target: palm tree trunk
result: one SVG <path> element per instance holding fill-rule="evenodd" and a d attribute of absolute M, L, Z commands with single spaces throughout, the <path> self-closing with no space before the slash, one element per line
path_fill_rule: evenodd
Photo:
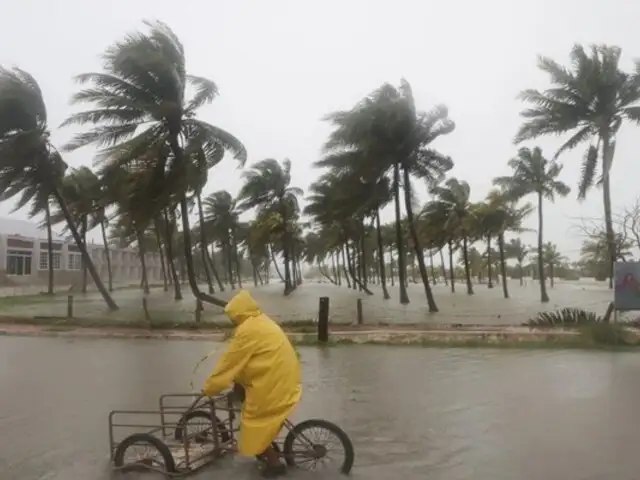
<path fill-rule="evenodd" d="M 82 239 L 74 222 L 65 200 L 58 189 L 53 189 L 53 194 L 61 210 L 76 244 L 80 250 L 85 264 L 91 277 L 104 300 L 110 310 L 118 310 L 118 306 L 113 300 L 109 293 L 106 289 L 88 253 L 86 246 L 82 241 Z"/>
<path fill-rule="evenodd" d="M 445 283 L 445 286 L 448 286 L 449 283 L 447 277 L 445 263 L 443 250 L 444 246 L 439 249 L 439 253 L 441 262 L 441 273 Z"/>
<path fill-rule="evenodd" d="M 236 271 L 239 289 L 243 288 L 241 276 L 241 268 L 236 237 L 235 227 L 231 227 L 231 239 L 233 252 L 234 262 L 236 266 Z"/>
<path fill-rule="evenodd" d="M 113 292 L 113 277 L 109 244 L 108 244 L 105 224 L 104 217 L 100 223 L 100 224 L 105 253 L 105 257 L 107 265 L 108 281 L 108 286 L 109 292 Z"/>
<path fill-rule="evenodd" d="M 184 251 L 187 270 L 187 275 L 191 290 L 195 297 L 203 302 L 210 303 L 224 308 L 228 303 L 211 295 L 203 293 L 199 289 L 196 277 L 192 253 L 192 247 L 191 234 L 188 215 L 189 211 L 186 193 L 180 197 L 180 209 L 183 228 L 183 235 Z M 178 167 L 182 167 L 184 160 L 183 151 L 179 143 L 180 126 L 171 125 L 172 132 L 169 136 L 169 142 L 175 157 L 175 162 Z"/>
<path fill-rule="evenodd" d="M 490 289 L 494 287 L 493 282 L 492 262 L 491 249 L 491 235 L 487 236 L 487 256 L 488 278 L 488 285 L 487 285 Z"/>
<path fill-rule="evenodd" d="M 449 265 L 450 272 L 451 292 L 455 294 L 455 273 L 453 261 L 453 244 L 452 240 L 449 240 L 448 243 Z"/>
<path fill-rule="evenodd" d="M 390 262 L 389 267 L 390 267 L 391 287 L 395 286 L 395 279 L 394 268 L 393 259 L 394 261 L 393 254 L 393 247 L 392 244 L 389 248 Z"/>
<path fill-rule="evenodd" d="M 169 221 L 169 216 L 165 208 L 164 214 L 166 254 L 167 256 L 167 262 L 171 276 L 173 280 L 174 292 L 174 300 L 178 301 L 183 299 L 181 292 L 181 288 L 174 259 L 173 244 L 173 231 L 172 222 Z"/>
<path fill-rule="evenodd" d="M 196 277 L 192 253 L 192 247 L 191 234 L 188 215 L 189 211 L 186 195 L 182 195 L 180 202 L 180 207 L 183 230 L 183 235 L 184 251 L 187 271 L 187 275 L 190 287 L 195 297 L 203 302 L 210 303 L 220 307 L 225 307 L 227 303 L 225 301 L 204 293 L 199 290 Z M 172 148 L 177 160 L 182 158 L 182 150 L 180 149 L 180 154 L 177 153 L 172 141 Z M 177 144 L 177 138 L 175 143 Z"/>
<path fill-rule="evenodd" d="M 336 280 L 336 284 L 339 286 L 341 285 L 341 281 L 339 268 L 339 264 L 340 263 L 336 264 L 336 258 L 335 252 L 331 252 L 330 257 L 331 255 L 332 267 L 333 275 Z"/>
<path fill-rule="evenodd" d="M 230 287 L 233 291 L 235 289 L 235 285 L 233 273 L 233 258 L 231 240 L 231 236 L 227 231 L 227 239 L 224 245 L 225 254 L 227 266 L 228 282 L 229 280 Z"/>
<path fill-rule="evenodd" d="M 196 195 L 199 223 L 199 230 L 201 249 L 200 247 L 201 255 L 201 259 L 208 287 L 209 294 L 215 293 L 212 280 L 211 273 L 209 269 L 209 265 L 207 259 L 207 241 L 204 226 L 205 225 L 200 191 Z"/>
<path fill-rule="evenodd" d="M 502 284 L 503 294 L 505 299 L 509 298 L 508 288 L 507 284 L 506 261 L 505 251 L 504 246 L 504 233 L 500 233 L 498 236 L 498 245 L 499 249 L 500 265 L 502 280 Z"/>
<path fill-rule="evenodd" d="M 433 251 L 429 249 L 429 251 L 430 270 L 432 282 L 435 286 L 437 284 L 437 280 L 436 271 L 434 266 Z"/>
<path fill-rule="evenodd" d="M 137 227 L 135 228 L 138 242 L 138 249 L 139 257 L 141 264 L 141 271 L 142 281 L 145 295 L 150 293 L 150 291 L 147 273 L 145 254 L 144 237 L 142 232 Z"/>
<path fill-rule="evenodd" d="M 612 163 L 614 152 L 614 147 L 611 143 L 609 133 L 609 126 L 607 125 L 602 136 L 603 146 L 603 178 L 602 182 L 603 188 L 603 199 L 605 218 L 605 223 L 609 257 L 609 289 L 613 289 L 613 271 L 615 262 L 617 258 L 615 236 L 613 228 L 612 213 L 610 185 L 610 168 Z"/>
<path fill-rule="evenodd" d="M 354 288 L 354 290 L 357 286 L 360 291 L 364 291 L 368 295 L 374 295 L 367 287 L 363 285 L 357 277 L 355 268 L 354 267 L 354 263 L 357 258 L 357 242 L 354 242 L 354 253 L 352 257 L 350 254 L 350 248 L 348 243 L 346 247 L 347 251 L 347 261 Z"/>
<path fill-rule="evenodd" d="M 349 276 L 347 268 L 347 263 L 344 244 L 340 249 L 342 256 L 342 266 L 345 279 L 347 283 L 347 288 L 351 289 L 351 283 L 349 279 Z"/>
<path fill-rule="evenodd" d="M 293 289 L 291 280 L 290 259 L 290 253 L 291 244 L 289 236 L 287 208 L 285 203 L 281 199 L 280 203 L 280 207 L 284 229 L 282 235 L 283 256 L 285 273 L 284 274 L 285 283 L 284 292 L 283 292 L 285 296 L 290 294 Z"/>
<path fill-rule="evenodd" d="M 390 296 L 387 289 L 384 256 L 384 249 L 380 221 L 379 209 L 376 207 L 375 213 L 377 244 L 379 265 L 380 279 L 383 292 L 383 299 L 386 300 L 390 298 Z"/>
<path fill-rule="evenodd" d="M 368 281 L 366 255 L 365 249 L 366 247 L 366 232 L 363 219 L 361 225 L 361 260 L 360 262 L 362 274 L 362 280 L 363 288 L 367 289 Z"/>
<path fill-rule="evenodd" d="M 541 302 L 544 303 L 549 302 L 549 298 L 546 289 L 544 269 L 543 258 L 543 197 L 541 191 L 538 194 L 538 264 L 541 298 Z"/>
<path fill-rule="evenodd" d="M 522 261 L 521 259 L 518 259 L 518 263 L 520 278 L 520 286 L 522 287 L 524 283 L 523 279 L 524 271 Z"/>
<path fill-rule="evenodd" d="M 88 281 L 87 268 L 86 262 L 84 258 L 82 258 L 82 293 L 87 293 L 87 285 Z M 87 215 L 83 215 L 81 220 L 82 226 L 82 241 L 86 248 L 87 243 L 86 242 L 86 236 L 88 228 L 88 220 Z"/>
<path fill-rule="evenodd" d="M 553 263 L 550 263 L 549 266 L 549 271 L 550 287 L 553 288 L 554 288 L 554 267 Z"/>
<path fill-rule="evenodd" d="M 414 253 L 418 262 L 419 270 L 424 287 L 430 313 L 436 313 L 438 310 L 431 288 L 422 248 L 419 239 L 415 225 L 411 201 L 411 189 L 409 172 L 407 168 L 403 168 L 404 182 L 404 192 L 405 206 L 410 233 L 414 249 Z"/>
<path fill-rule="evenodd" d="M 276 260 L 275 255 L 271 246 L 270 244 L 269 246 L 268 246 L 271 258 L 273 264 L 277 274 L 283 283 L 285 280 L 278 267 Z"/>
<path fill-rule="evenodd" d="M 394 196 L 395 218 L 396 241 L 398 253 L 398 266 L 399 288 L 400 304 L 406 304 L 410 303 L 406 286 L 406 276 L 405 257 L 401 221 L 400 196 L 400 168 L 398 163 L 396 161 L 393 168 L 393 186 Z"/>
<path fill-rule="evenodd" d="M 465 271 L 467 286 L 467 294 L 472 295 L 474 294 L 471 280 L 471 276 L 468 255 L 468 241 L 466 235 L 463 238 L 463 256 L 465 267 Z"/>
<path fill-rule="evenodd" d="M 51 226 L 51 216 L 49 203 L 47 202 L 45 206 L 47 237 L 48 263 L 48 294 L 53 296 L 54 292 L 54 277 L 53 254 L 52 227 Z"/>
<path fill-rule="evenodd" d="M 224 286 L 222 282 L 219 274 L 217 270 L 217 267 L 215 259 L 215 251 L 213 243 L 211 246 L 211 253 L 207 249 L 206 255 L 208 263 L 209 261 L 209 266 L 212 272 L 221 292 L 224 292 Z"/>
<path fill-rule="evenodd" d="M 159 256 L 161 264 L 161 269 L 163 277 L 163 291 L 166 292 L 168 291 L 168 280 L 167 271 L 165 263 L 165 258 L 164 249 L 162 244 L 161 237 L 159 230 L 159 223 L 156 217 L 154 221 L 154 231 L 158 248 Z"/>

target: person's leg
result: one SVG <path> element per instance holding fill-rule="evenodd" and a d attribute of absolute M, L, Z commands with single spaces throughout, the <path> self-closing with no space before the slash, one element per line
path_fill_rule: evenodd
<path fill-rule="evenodd" d="M 271 467 L 278 466 L 282 465 L 279 454 L 270 444 L 263 454 L 264 456 L 266 465 Z"/>

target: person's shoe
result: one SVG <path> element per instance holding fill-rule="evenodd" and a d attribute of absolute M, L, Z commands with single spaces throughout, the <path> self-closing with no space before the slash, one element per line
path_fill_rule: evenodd
<path fill-rule="evenodd" d="M 287 470 L 286 466 L 282 464 L 278 465 L 265 465 L 262 470 L 261 475 L 265 478 L 274 478 L 282 476 L 286 474 Z"/>

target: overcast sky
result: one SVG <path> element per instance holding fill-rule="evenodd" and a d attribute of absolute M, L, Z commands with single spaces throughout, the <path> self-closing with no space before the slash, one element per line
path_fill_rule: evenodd
<path fill-rule="evenodd" d="M 448 1 L 416 0 L 296 0 L 186 0 L 182 2 L 163 0 L 113 0 L 106 2 L 71 0 L 24 0 L 4 3 L 0 20 L 0 65 L 21 67 L 34 75 L 43 89 L 54 141 L 58 146 L 68 140 L 74 130 L 56 128 L 71 111 L 69 96 L 78 88 L 71 79 L 74 74 L 100 70 L 99 53 L 125 33 L 142 27 L 142 19 L 157 19 L 168 23 L 185 45 L 188 72 L 215 80 L 221 92 L 217 101 L 201 110 L 202 118 L 235 134 L 248 147 L 249 164 L 268 157 L 293 160 L 293 183 L 306 189 L 319 173 L 313 167 L 330 127 L 320 120 L 328 112 L 348 108 L 384 82 L 398 83 L 403 76 L 411 83 L 418 108 L 426 110 L 438 103 L 445 103 L 458 127 L 450 136 L 438 140 L 434 146 L 456 160 L 454 175 L 471 183 L 473 200 L 481 200 L 487 193 L 493 177 L 510 173 L 505 163 L 517 150 L 511 141 L 520 123 L 519 113 L 523 106 L 515 97 L 523 88 L 545 88 L 548 79 L 535 67 L 538 53 L 565 62 L 574 43 L 608 43 L 623 47 L 623 67 L 631 69 L 633 59 L 640 56 L 637 28 L 640 3 L 624 0 L 540 0 L 534 4 L 520 0 Z M 582 150 L 560 157 L 565 166 L 562 177 L 574 190 L 569 198 L 545 205 L 545 235 L 567 255 L 577 259 L 581 240 L 574 227 L 577 217 L 602 217 L 601 191 L 596 189 L 584 203 L 578 203 L 575 193 Z M 640 131 L 630 125 L 619 137 L 613 171 L 613 203 L 617 208 L 632 203 L 638 194 Z M 207 193 L 223 188 L 235 194 L 241 183 L 240 171 L 229 157 L 211 172 Z M 94 151 L 86 149 L 65 156 L 71 166 L 91 165 Z M 553 138 L 535 142 L 551 157 L 560 141 Z M 12 203 L 0 204 L 0 215 L 9 215 Z M 534 243 L 535 234 L 527 234 L 526 243 Z M 533 215 L 527 225 L 535 229 L 536 221 Z M 26 219 L 26 212 L 17 212 L 13 216 Z"/>

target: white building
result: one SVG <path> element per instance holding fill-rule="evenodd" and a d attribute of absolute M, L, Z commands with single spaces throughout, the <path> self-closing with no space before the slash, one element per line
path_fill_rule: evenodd
<path fill-rule="evenodd" d="M 31 222 L 0 217 L 0 286 L 47 284 L 48 279 L 48 247 L 46 230 Z M 52 258 L 54 271 L 55 284 L 59 286 L 70 285 L 80 285 L 82 277 L 82 263 L 80 251 L 72 238 L 66 238 L 54 233 Z M 134 248 L 120 249 L 110 247 L 111 269 L 114 283 L 129 284 L 140 281 L 142 271 L 138 253 Z M 108 277 L 105 246 L 91 243 L 86 246 L 98 272 L 106 284 Z M 154 283 L 162 280 L 162 274 L 160 256 L 156 253 L 149 253 L 145 257 L 149 282 Z"/>

